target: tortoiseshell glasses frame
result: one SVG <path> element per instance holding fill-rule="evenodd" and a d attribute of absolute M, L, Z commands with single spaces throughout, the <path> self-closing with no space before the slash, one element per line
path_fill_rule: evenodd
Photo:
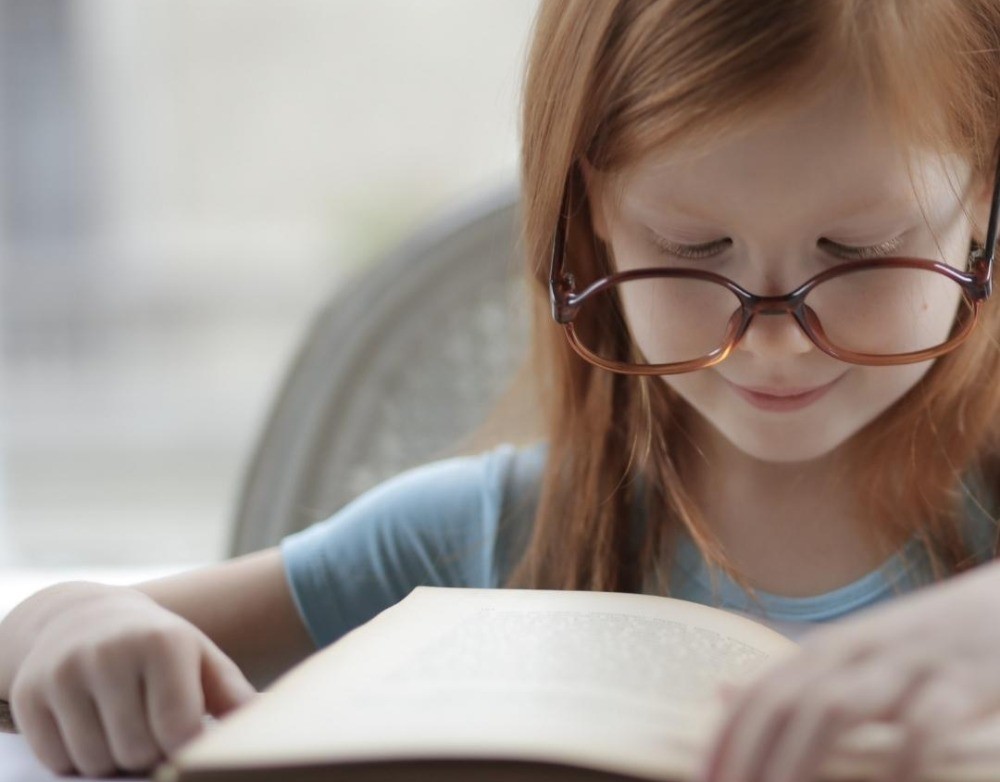
<path fill-rule="evenodd" d="M 1000 167 L 998 163 L 985 244 L 970 253 L 967 272 L 962 272 L 946 264 L 924 259 L 899 257 L 846 262 L 817 274 L 786 295 L 758 296 L 750 293 L 732 280 L 709 271 L 667 267 L 635 269 L 602 277 L 576 293 L 574 275 L 566 270 L 565 248 L 572 178 L 568 176 L 553 241 L 549 282 L 550 303 L 554 320 L 564 328 L 569 343 L 582 358 L 605 370 L 632 375 L 660 375 L 684 373 L 714 366 L 726 358 L 742 338 L 754 316 L 791 314 L 808 338 L 821 350 L 836 359 L 850 363 L 879 366 L 912 363 L 931 359 L 951 351 L 969 337 L 977 322 L 981 306 L 991 295 L 1000 198 Z M 590 351 L 578 338 L 573 322 L 580 308 L 587 300 L 617 284 L 633 280 L 666 277 L 704 280 L 726 287 L 740 302 L 739 317 L 732 317 L 722 345 L 699 359 L 677 363 L 645 365 L 606 359 Z M 927 350 L 887 355 L 876 355 L 847 351 L 830 343 L 815 312 L 804 303 L 805 296 L 819 284 L 839 276 L 864 270 L 893 267 L 919 269 L 944 275 L 959 285 L 971 309 L 958 330 L 947 342 Z"/>

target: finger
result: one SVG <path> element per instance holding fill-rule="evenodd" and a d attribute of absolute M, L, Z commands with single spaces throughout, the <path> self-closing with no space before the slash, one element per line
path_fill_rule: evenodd
<path fill-rule="evenodd" d="M 771 782 L 792 782 L 796 780 L 813 779 L 812 774 L 820 764 L 834 738 L 854 721 L 854 716 L 841 706 L 831 705 L 821 707 L 815 706 L 789 718 L 784 734 L 775 738 L 774 748 L 770 757 L 762 759 L 763 767 L 756 778 L 765 779 Z"/>
<path fill-rule="evenodd" d="M 706 779 L 711 781 L 739 778 L 752 782 L 761 778 L 762 767 L 788 744 L 785 732 L 798 721 L 800 708 L 809 701 L 808 690 L 816 687 L 815 682 L 842 681 L 849 666 L 863 665 L 871 656 L 871 648 L 867 646 L 848 647 L 841 646 L 824 653 L 798 656 L 747 691 L 738 706 L 734 708 L 722 731 Z M 823 725 L 822 718 L 808 722 L 804 729 L 815 731 Z"/>
<path fill-rule="evenodd" d="M 717 744 L 715 760 L 705 778 L 710 781 L 737 779 L 750 781 L 756 778 L 754 774 L 762 759 L 770 754 L 770 747 L 782 729 L 791 709 L 795 690 L 790 685 L 763 690 L 755 689 L 747 692 L 728 718 Z"/>
<path fill-rule="evenodd" d="M 65 681 L 54 683 L 47 694 L 51 709 L 73 764 L 81 774 L 88 776 L 111 776 L 115 771 L 115 764 L 108 745 L 104 727 L 90 694 L 81 683 Z"/>
<path fill-rule="evenodd" d="M 149 726 L 141 676 L 133 661 L 123 660 L 119 664 L 102 666 L 91 674 L 97 709 L 105 729 L 110 750 L 118 768 L 130 771 L 143 771 L 151 768 L 160 757 L 161 752 L 154 739 Z"/>
<path fill-rule="evenodd" d="M 205 694 L 207 712 L 214 716 L 221 716 L 243 705 L 255 696 L 257 692 L 234 661 L 219 649 L 215 644 L 208 642 L 203 650 L 202 663 L 202 683 Z"/>
<path fill-rule="evenodd" d="M 200 731 L 202 726 L 201 718 L 204 711 L 204 698 L 200 682 L 199 651 L 197 643 L 184 643 L 174 647 L 169 654 L 147 657 L 142 673 L 145 686 L 147 716 L 153 736 L 159 748 L 168 755 Z"/>
<path fill-rule="evenodd" d="M 813 778 L 838 738 L 849 728 L 868 720 L 881 719 L 897 711 L 919 684 L 913 674 L 903 671 L 888 676 L 879 666 L 871 665 L 861 670 L 845 672 L 841 678 L 827 680 L 803 692 L 788 722 L 788 729 L 778 740 L 761 778 L 778 782 Z"/>
<path fill-rule="evenodd" d="M 70 774 L 75 768 L 67 750 L 57 723 L 54 716 L 40 697 L 20 696 L 12 691 L 10 704 L 12 715 L 20 730 L 35 755 L 44 765 L 58 775 Z"/>
<path fill-rule="evenodd" d="M 890 764 L 884 779 L 893 782 L 913 782 L 927 764 L 935 749 L 943 743 L 946 736 L 964 724 L 973 720 L 983 711 L 983 705 L 973 692 L 954 679 L 943 675 L 928 680 L 908 705 L 901 719 L 904 735 L 904 740 L 897 755 Z"/>

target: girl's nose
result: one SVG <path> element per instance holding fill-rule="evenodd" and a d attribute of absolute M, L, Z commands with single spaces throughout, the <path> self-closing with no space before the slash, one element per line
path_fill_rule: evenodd
<path fill-rule="evenodd" d="M 756 354 L 762 357 L 777 358 L 798 354 L 804 354 L 816 348 L 792 315 L 787 313 L 775 314 L 758 314 L 754 315 L 745 333 L 736 348 Z"/>

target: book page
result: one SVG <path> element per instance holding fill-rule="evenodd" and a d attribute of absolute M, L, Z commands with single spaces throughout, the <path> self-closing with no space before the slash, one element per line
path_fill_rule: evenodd
<path fill-rule="evenodd" d="M 602 592 L 418 587 L 404 600 L 290 671 L 252 704 L 222 720 L 183 750 L 177 761 L 191 766 L 275 764 L 397 757 L 475 757 L 535 759 L 585 765 L 652 778 L 690 775 L 709 727 L 719 715 L 714 692 L 721 680 L 744 681 L 771 661 L 798 648 L 785 637 L 751 620 L 690 602 L 655 596 Z"/>

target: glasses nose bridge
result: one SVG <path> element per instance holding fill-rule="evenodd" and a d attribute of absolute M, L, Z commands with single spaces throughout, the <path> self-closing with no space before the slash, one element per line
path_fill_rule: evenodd
<path fill-rule="evenodd" d="M 812 333 L 803 306 L 804 294 L 801 290 L 783 295 L 765 296 L 751 295 L 743 299 L 744 309 L 744 318 L 735 338 L 734 345 L 741 344 L 746 345 L 746 340 L 757 315 L 786 315 L 791 317 L 792 328 L 811 343 L 817 344 L 815 337 Z M 789 324 L 774 324 L 764 327 L 765 333 L 775 329 L 783 333 Z M 768 339 L 775 339 L 776 330 Z M 758 323 L 757 330 L 762 327 Z M 756 341 L 761 340 L 758 335 Z"/>
<path fill-rule="evenodd" d="M 794 317 L 801 303 L 801 296 L 793 294 L 770 296 L 754 296 L 745 304 L 749 316 L 760 315 L 777 315 L 788 314 Z"/>

